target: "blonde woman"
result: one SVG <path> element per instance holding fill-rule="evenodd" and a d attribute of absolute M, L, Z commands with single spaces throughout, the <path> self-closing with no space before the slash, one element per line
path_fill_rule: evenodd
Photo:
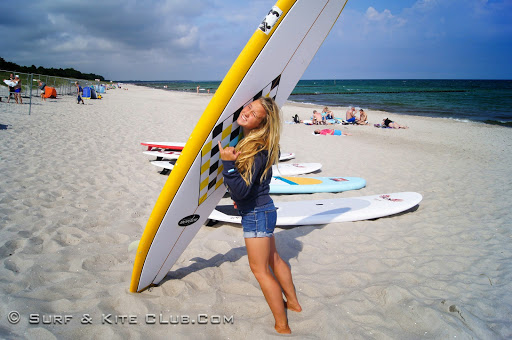
<path fill-rule="evenodd" d="M 291 333 L 286 316 L 286 308 L 298 312 L 302 310 L 297 298 L 289 266 L 279 256 L 273 234 L 277 217 L 276 209 L 269 195 L 269 187 L 272 174 L 272 165 L 278 161 L 279 155 L 279 144 L 281 127 L 279 109 L 274 100 L 267 98 L 260 98 L 247 105 L 240 113 L 237 122 L 243 130 L 244 137 L 235 148 L 231 147 L 223 149 L 219 141 L 220 154 L 224 167 L 223 172 L 224 180 L 229 189 L 232 198 L 241 216 L 244 235 L 250 267 L 258 282 L 275 319 L 275 330 L 280 333 Z M 286 298 L 286 303 L 283 299 L 283 293 Z"/>
<path fill-rule="evenodd" d="M 322 112 L 322 116 L 326 118 L 324 119 L 334 119 L 334 117 L 333 112 L 329 110 L 327 106 L 325 107 L 324 107 Z"/>

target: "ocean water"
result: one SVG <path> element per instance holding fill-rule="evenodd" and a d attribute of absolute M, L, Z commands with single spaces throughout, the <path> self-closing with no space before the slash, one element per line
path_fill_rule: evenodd
<path fill-rule="evenodd" d="M 402 80 L 300 80 L 288 99 L 293 102 L 314 104 L 320 106 L 353 106 L 367 109 L 378 110 L 409 115 L 435 117 L 479 122 L 512 127 L 512 80 L 423 80 L 406 79 Z M 220 81 L 202 82 L 180 81 L 159 81 L 157 82 L 131 82 L 151 87 L 177 91 L 195 92 L 198 85 L 202 92 L 209 90 L 213 94 L 220 84 Z"/>

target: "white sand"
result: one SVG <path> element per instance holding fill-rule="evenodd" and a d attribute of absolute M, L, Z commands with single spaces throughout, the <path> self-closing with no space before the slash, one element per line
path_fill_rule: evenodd
<path fill-rule="evenodd" d="M 128 292 L 135 251 L 128 246 L 139 238 L 167 176 L 160 175 L 143 152 L 142 141 L 186 141 L 211 96 L 168 92 L 129 85 L 129 90 L 109 90 L 103 99 L 77 105 L 71 96 L 35 104 L 29 117 L 27 105 L 0 103 L 0 124 L 13 124 L 10 130 L 0 130 L 0 262 L 0 338 L 48 338 L 123 339 L 132 338 L 255 339 L 276 337 L 272 316 L 248 264 L 240 226 L 220 223 L 213 227 L 203 227 L 173 268 L 168 282 L 137 295 Z M 312 136 L 313 126 L 283 124 L 282 151 L 297 153 L 294 162 L 322 162 L 321 176 L 360 176 L 368 181 L 365 189 L 337 194 L 274 196 L 275 201 L 358 196 L 403 191 L 416 191 L 425 196 L 418 209 L 396 216 L 370 221 L 275 229 L 280 254 L 291 266 L 303 312 L 287 314 L 294 337 L 314 339 L 351 338 L 404 339 L 427 338 L 488 339 L 512 337 L 512 211 L 510 193 L 512 186 L 512 129 L 444 119 L 432 119 L 368 111 L 370 126 L 333 126 L 353 134 L 349 137 Z M 233 317 L 233 324 L 160 324 L 159 315 L 165 318 L 188 315 L 194 320 L 199 313 Z M 314 108 L 306 105 L 286 105 L 282 112 L 288 122 L 295 113 L 306 120 Z M 29 314 L 37 314 L 46 321 L 51 317 L 73 315 L 68 324 L 29 324 Z M 386 116 L 411 128 L 407 130 L 376 129 L 372 126 Z M 8 312 L 19 311 L 21 319 L 17 325 L 8 323 Z M 136 324 L 121 323 L 121 315 L 137 317 Z M 146 324 L 146 314 L 156 314 L 156 324 Z M 111 314 L 112 325 L 102 323 L 102 315 Z M 84 313 L 92 317 L 92 324 L 81 324 Z M 339 117 L 347 108 L 332 108 Z"/>

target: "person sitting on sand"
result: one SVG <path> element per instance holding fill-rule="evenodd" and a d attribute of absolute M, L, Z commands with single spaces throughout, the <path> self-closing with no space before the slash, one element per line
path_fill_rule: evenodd
<path fill-rule="evenodd" d="M 321 129 L 323 130 L 318 129 L 314 131 L 314 134 L 326 135 L 330 135 L 347 136 L 351 136 L 351 134 L 347 133 L 337 129 Z"/>
<path fill-rule="evenodd" d="M 41 91 L 40 95 L 42 100 L 46 101 L 45 92 L 45 90 L 46 84 L 40 80 L 38 80 L 39 88 Z"/>
<path fill-rule="evenodd" d="M 319 125 L 321 124 L 325 124 L 325 122 L 323 118 L 321 113 L 315 110 L 313 112 L 312 121 L 313 119 L 313 124 Z"/>
<path fill-rule="evenodd" d="M 356 119 L 356 124 L 361 125 L 366 125 L 369 123 L 367 122 L 368 118 L 367 115 L 363 109 L 360 109 L 359 112 L 359 117 L 360 118 Z"/>
<path fill-rule="evenodd" d="M 327 106 L 325 108 L 324 106 L 322 113 L 321 113 L 325 120 L 326 119 L 334 119 L 333 112 L 329 110 Z"/>
<path fill-rule="evenodd" d="M 356 121 L 356 112 L 354 107 L 351 107 L 346 113 L 346 122 L 349 123 L 355 123 Z"/>
<path fill-rule="evenodd" d="M 385 118 L 382 123 L 382 125 L 383 125 L 390 128 L 399 129 L 405 129 L 409 128 L 407 126 L 403 126 L 395 122 L 390 120 L 387 118 Z"/>

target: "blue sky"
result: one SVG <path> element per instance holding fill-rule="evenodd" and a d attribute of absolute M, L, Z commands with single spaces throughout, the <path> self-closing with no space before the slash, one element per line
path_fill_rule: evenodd
<path fill-rule="evenodd" d="M 126 80 L 221 80 L 272 5 L 276 0 L 113 0 L 101 1 L 38 0 L 0 1 L 0 56 L 21 65 L 64 68 L 71 67 L 83 72 L 101 74 L 107 79 Z M 512 79 L 512 0 L 349 0 L 341 16 L 305 73 L 302 79 L 368 79 L 437 78 Z"/>

